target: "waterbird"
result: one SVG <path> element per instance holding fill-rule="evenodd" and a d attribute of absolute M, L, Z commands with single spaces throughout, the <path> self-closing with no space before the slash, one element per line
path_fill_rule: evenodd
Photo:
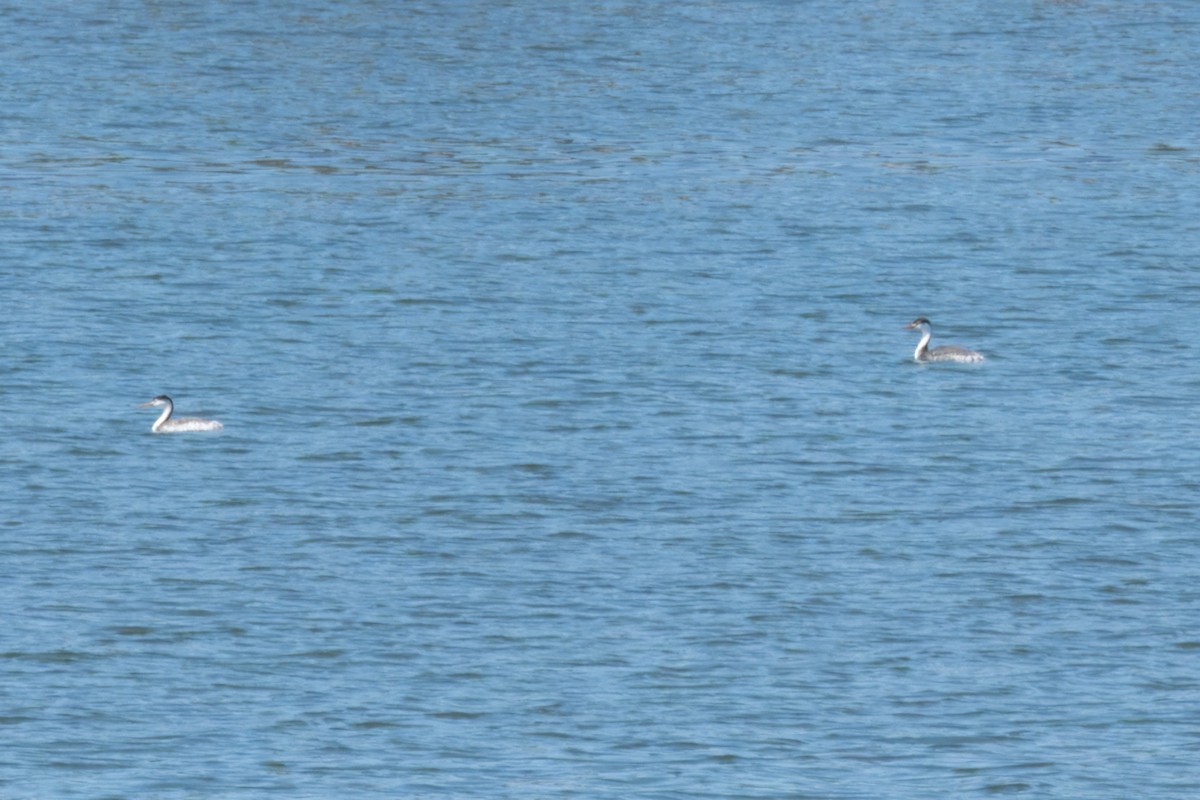
<path fill-rule="evenodd" d="M 918 317 L 903 328 L 911 330 L 920 330 L 922 336 L 914 352 L 914 360 L 918 362 L 932 362 L 937 361 L 967 363 L 979 363 L 985 360 L 981 353 L 965 348 L 954 345 L 945 345 L 932 348 L 927 347 L 932 335 L 931 322 L 926 317 Z"/>
<path fill-rule="evenodd" d="M 224 426 L 219 421 L 199 418 L 186 418 L 170 419 L 174 409 L 173 399 L 165 395 L 160 395 L 147 402 L 139 405 L 139 407 L 165 407 L 163 412 L 153 424 L 151 430 L 155 433 L 166 433 L 221 430 Z"/>

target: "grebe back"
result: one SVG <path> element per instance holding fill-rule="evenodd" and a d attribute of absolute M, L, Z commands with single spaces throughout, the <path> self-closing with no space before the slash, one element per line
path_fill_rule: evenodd
<path fill-rule="evenodd" d="M 930 321 L 924 317 L 919 317 L 904 327 L 906 329 L 920 330 L 922 336 L 914 352 L 914 360 L 920 362 L 927 362 L 940 361 L 966 363 L 979 363 L 985 360 L 983 355 L 976 351 L 954 345 L 945 345 L 932 348 L 928 347 L 932 334 Z"/>
<path fill-rule="evenodd" d="M 184 418 L 172 419 L 173 407 L 173 402 L 169 396 L 160 395 L 138 407 L 165 407 L 162 413 L 152 426 L 152 432 L 159 433 L 165 433 L 220 430 L 224 427 L 219 421 L 199 418 Z"/>

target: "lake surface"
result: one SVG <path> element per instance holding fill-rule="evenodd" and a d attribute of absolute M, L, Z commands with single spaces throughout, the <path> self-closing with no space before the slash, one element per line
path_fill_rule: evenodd
<path fill-rule="evenodd" d="M 1197 337 L 1200 236 L 1200 5 L 1190 1 L 561 2 L 117 3 L 0 3 L 0 294 L 5 348 L 1 365 L 0 796 L 16 798 L 674 798 L 1192 797 L 1200 795 L 1200 555 Z M 931 317 L 936 338 L 984 351 L 984 365 L 915 365 L 907 321 Z M 151 435 L 155 411 L 135 406 L 165 392 L 183 413 L 223 420 L 218 434 Z"/>

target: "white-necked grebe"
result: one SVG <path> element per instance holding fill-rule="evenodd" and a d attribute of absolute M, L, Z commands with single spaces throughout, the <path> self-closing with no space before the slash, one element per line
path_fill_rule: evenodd
<path fill-rule="evenodd" d="M 930 362 L 939 361 L 944 362 L 977 363 L 984 361 L 984 356 L 978 352 L 954 345 L 945 345 L 932 348 L 928 347 L 932 334 L 930 321 L 924 317 L 919 317 L 904 327 L 905 329 L 920 330 L 922 336 L 914 352 L 914 360 L 920 362 Z"/>
<path fill-rule="evenodd" d="M 166 407 L 162 413 L 152 426 L 152 432 L 159 433 L 166 433 L 221 430 L 224 426 L 219 421 L 199 418 L 185 418 L 171 419 L 173 408 L 173 402 L 169 396 L 160 395 L 138 407 Z"/>

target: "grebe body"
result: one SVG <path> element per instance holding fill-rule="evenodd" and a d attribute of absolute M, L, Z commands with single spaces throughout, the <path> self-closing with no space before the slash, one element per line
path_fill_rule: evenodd
<path fill-rule="evenodd" d="M 138 407 L 164 407 L 163 412 L 151 427 L 153 433 L 167 433 L 222 430 L 223 426 L 219 421 L 199 418 L 182 418 L 172 419 L 173 407 L 173 402 L 169 396 L 160 395 Z"/>
<path fill-rule="evenodd" d="M 930 321 L 923 317 L 919 317 L 904 327 L 906 329 L 919 330 L 922 336 L 914 352 L 914 360 L 918 362 L 942 362 L 979 363 L 985 360 L 983 355 L 976 351 L 954 345 L 945 345 L 932 348 L 928 347 L 932 334 Z"/>

